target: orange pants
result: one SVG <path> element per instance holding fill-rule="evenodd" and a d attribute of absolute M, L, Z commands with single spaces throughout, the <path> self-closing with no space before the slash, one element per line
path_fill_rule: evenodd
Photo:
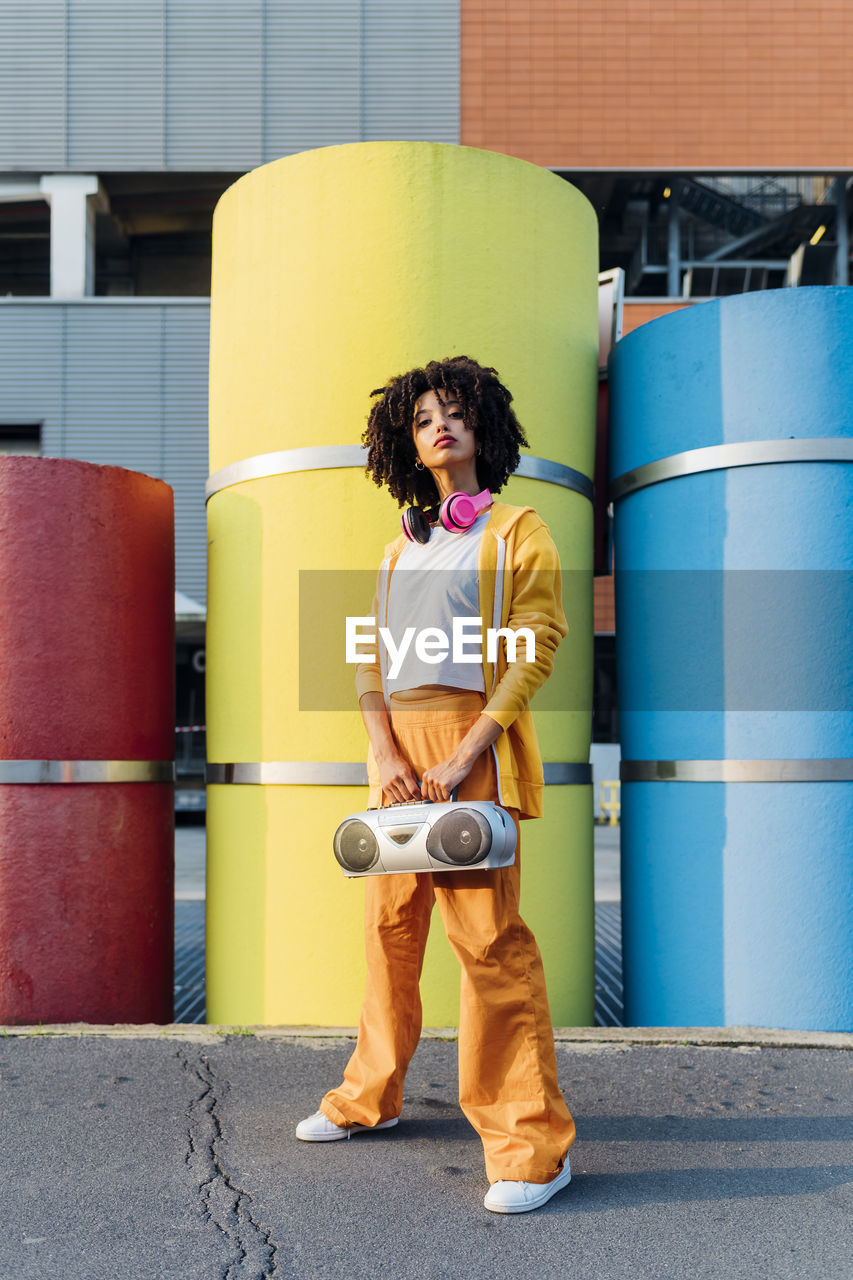
<path fill-rule="evenodd" d="M 438 903 L 447 937 L 462 966 L 458 1047 L 460 1106 L 483 1142 L 487 1178 L 547 1182 L 557 1174 L 575 1137 L 575 1126 L 558 1086 L 553 1036 L 541 957 L 534 936 L 519 915 L 520 847 L 517 843 L 515 865 L 497 870 L 407 874 L 366 877 L 366 920 L 367 984 L 356 1045 L 341 1086 L 324 1095 L 321 1111 L 336 1124 L 358 1123 L 372 1126 L 401 1113 L 404 1076 L 419 1039 L 422 1015 L 419 983 L 433 903 Z M 447 759 L 479 715 L 486 699 L 474 691 L 436 692 L 429 698 L 404 704 L 392 696 L 391 725 L 397 744 L 419 778 L 424 769 Z M 497 799 L 494 757 L 487 749 L 460 787 L 459 799 Z M 518 811 L 509 809 L 518 830 Z"/>

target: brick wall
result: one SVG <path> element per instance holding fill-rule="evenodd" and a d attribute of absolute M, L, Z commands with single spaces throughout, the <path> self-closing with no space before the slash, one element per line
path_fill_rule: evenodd
<path fill-rule="evenodd" d="M 461 0 L 461 139 L 464 144 L 510 153 L 538 164 L 555 167 L 719 169 L 728 172 L 738 168 L 824 170 L 853 167 L 853 2 L 849 0 Z"/>
<path fill-rule="evenodd" d="M 698 305 L 707 300 L 691 301 L 677 301 L 629 298 L 624 300 L 623 309 L 622 336 L 624 337 L 642 324 L 680 310 L 687 306 Z"/>
<path fill-rule="evenodd" d="M 594 578 L 594 630 L 595 634 L 604 633 L 615 633 L 614 581 L 613 576 Z"/>

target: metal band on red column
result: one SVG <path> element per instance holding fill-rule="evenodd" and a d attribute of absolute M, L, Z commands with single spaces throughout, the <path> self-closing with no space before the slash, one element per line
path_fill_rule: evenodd
<path fill-rule="evenodd" d="M 0 784 L 26 785 L 116 783 L 173 783 L 175 779 L 174 761 L 86 760 L 0 760 Z"/>

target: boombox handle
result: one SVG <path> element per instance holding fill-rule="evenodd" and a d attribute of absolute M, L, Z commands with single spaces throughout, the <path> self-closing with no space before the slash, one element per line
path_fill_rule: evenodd
<path fill-rule="evenodd" d="M 375 809 L 389 808 L 420 803 L 425 804 L 431 804 L 436 802 L 429 800 L 414 801 L 416 800 L 411 800 L 407 801 L 397 802 L 387 806 L 378 805 Z M 456 803 L 458 799 L 458 791 L 459 789 L 458 784 L 452 790 L 450 800 L 451 803 Z M 367 810 L 371 812 L 376 810 Z"/>

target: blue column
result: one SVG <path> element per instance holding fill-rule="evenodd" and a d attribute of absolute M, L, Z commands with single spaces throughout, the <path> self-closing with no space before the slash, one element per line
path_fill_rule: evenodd
<path fill-rule="evenodd" d="M 614 485 L 617 653 L 623 768 L 622 801 L 623 946 L 627 1021 L 634 1025 L 751 1025 L 840 1030 L 853 1029 L 853 487 L 853 288 L 803 288 L 746 294 L 700 304 L 644 325 L 619 342 L 611 358 L 611 480 Z"/>

